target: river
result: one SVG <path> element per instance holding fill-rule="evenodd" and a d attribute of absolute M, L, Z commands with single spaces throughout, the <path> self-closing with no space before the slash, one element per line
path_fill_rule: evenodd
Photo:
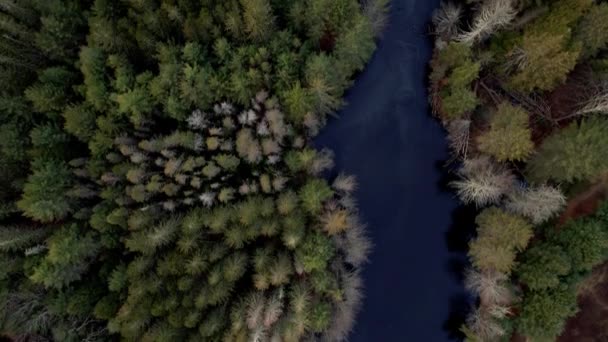
<path fill-rule="evenodd" d="M 464 258 L 462 233 L 452 223 L 456 217 L 470 217 L 466 209 L 457 210 L 458 203 L 452 194 L 445 189 L 445 177 L 442 168 L 448 156 L 444 133 L 439 124 L 429 113 L 426 86 L 427 64 L 432 52 L 432 44 L 428 34 L 430 20 L 433 10 L 439 5 L 439 0 L 392 0 L 389 23 L 373 58 L 346 95 L 346 105 L 338 114 L 339 118 L 331 120 L 315 141 L 316 147 L 328 147 L 335 152 L 336 169 L 355 175 L 359 181 L 358 200 L 362 218 L 368 225 L 369 234 L 375 246 L 364 272 L 365 300 L 350 341 L 357 342 L 390 342 L 394 341 L 437 342 L 454 340 L 464 310 L 469 305 L 459 277 Z"/>

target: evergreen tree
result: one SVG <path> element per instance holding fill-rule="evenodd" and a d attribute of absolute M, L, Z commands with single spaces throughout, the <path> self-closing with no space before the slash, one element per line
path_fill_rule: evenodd
<path fill-rule="evenodd" d="M 585 119 L 579 123 L 574 123 L 552 135 L 544 141 L 537 153 L 529 162 L 527 172 L 531 179 L 538 182 L 553 180 L 563 182 L 572 182 L 584 180 L 591 180 L 608 170 L 608 158 L 605 147 L 608 137 L 605 133 L 608 129 L 608 120 L 597 117 Z"/>
<path fill-rule="evenodd" d="M 466 113 L 475 109 L 479 103 L 476 95 L 471 89 L 471 83 L 477 79 L 481 67 L 480 63 L 473 61 L 471 57 L 471 49 L 464 44 L 460 43 L 451 43 L 446 49 L 442 50 L 436 58 L 441 68 L 431 75 L 431 79 L 436 82 L 445 77 L 445 84 L 440 93 L 441 103 L 439 111 L 449 119 L 461 117 Z"/>
<path fill-rule="evenodd" d="M 583 46 L 583 51 L 582 53 L 584 57 L 590 57 L 594 56 L 602 49 L 606 48 L 608 45 L 608 4 L 604 3 L 599 3 L 599 4 L 592 6 L 587 14 L 583 18 L 576 30 L 575 39 L 581 41 Z"/>
<path fill-rule="evenodd" d="M 37 167 L 28 178 L 27 183 L 25 184 L 22 198 L 17 202 L 17 206 L 22 210 L 27 217 L 43 222 L 50 222 L 60 220 L 65 218 L 74 211 L 73 205 L 74 201 L 67 196 L 67 192 L 70 188 L 72 184 L 72 176 L 68 168 L 64 163 L 51 160 Z"/>
<path fill-rule="evenodd" d="M 479 150 L 493 156 L 499 161 L 518 161 L 525 160 L 532 152 L 534 145 L 531 139 L 531 132 L 528 126 L 528 114 L 522 109 L 503 102 L 499 105 L 490 122 L 490 130 L 482 135 L 478 138 Z"/>
<path fill-rule="evenodd" d="M 47 287 L 62 288 L 80 279 L 87 270 L 92 260 L 97 254 L 99 250 L 99 246 L 92 232 L 85 233 L 75 225 L 65 226 L 55 232 L 50 238 L 48 244 L 48 252 L 44 259 L 37 265 L 34 268 L 30 278 L 33 282 L 42 284 Z"/>
<path fill-rule="evenodd" d="M 561 0 L 553 3 L 549 12 L 539 18 L 525 29 L 520 45 L 511 53 L 510 60 L 516 61 L 516 72 L 509 81 L 510 86 L 519 91 L 526 92 L 551 90 L 556 86 L 565 81 L 567 74 L 575 67 L 581 52 L 581 46 L 577 44 L 570 44 L 572 28 L 592 4 L 593 0 Z"/>
<path fill-rule="evenodd" d="M 471 241 L 469 254 L 475 266 L 484 271 L 496 271 L 507 274 L 511 272 L 515 264 L 516 254 L 524 250 L 532 236 L 532 227 L 527 221 L 520 217 L 503 211 L 495 207 L 491 207 L 481 212 L 476 219 L 477 227 L 477 238 Z"/>
<path fill-rule="evenodd" d="M 563 331 L 566 319 L 572 316 L 577 312 L 575 291 L 568 285 L 561 285 L 557 287 L 549 290 L 529 293 L 524 299 L 521 305 L 521 310 L 520 314 L 516 320 L 517 331 L 522 334 L 534 340 L 551 340 L 557 337 Z"/>
<path fill-rule="evenodd" d="M 250 38 L 256 41 L 263 41 L 267 40 L 272 32 L 274 25 L 274 16 L 272 10 L 271 3 L 267 0 L 241 0 L 241 4 L 243 8 L 243 19 L 245 26 L 245 28 Z"/>
<path fill-rule="evenodd" d="M 572 222 L 566 227 L 553 236 L 550 241 L 561 246 L 566 254 L 570 257 L 573 270 L 576 272 L 588 272 L 603 261 L 608 254 L 608 232 L 606 229 L 606 221 L 595 218 L 577 220 Z"/>
<path fill-rule="evenodd" d="M 526 284 L 532 290 L 542 290 L 560 285 L 560 276 L 568 275 L 571 270 L 571 260 L 561 247 L 548 244 L 541 244 L 528 249 L 522 256 L 523 263 L 517 267 L 520 280 Z"/>

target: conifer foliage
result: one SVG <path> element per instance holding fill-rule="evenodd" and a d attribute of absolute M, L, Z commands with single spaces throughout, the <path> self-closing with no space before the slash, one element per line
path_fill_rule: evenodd
<path fill-rule="evenodd" d="M 608 176 L 607 152 L 608 126 L 605 116 L 606 99 L 608 40 L 608 5 L 603 1 L 585 0 L 523 1 L 507 0 L 470 0 L 466 1 L 444 1 L 434 15 L 435 52 L 431 61 L 430 100 L 434 113 L 444 124 L 457 168 L 451 185 L 462 202 L 475 205 L 480 211 L 476 219 L 477 235 L 470 240 L 468 255 L 473 268 L 466 274 L 466 285 L 480 300 L 460 329 L 468 341 L 508 341 L 524 336 L 529 341 L 553 341 L 563 332 L 567 319 L 577 313 L 577 286 L 595 266 L 608 261 L 604 204 L 594 216 L 597 202 L 603 200 Z M 585 339 L 585 328 L 576 326 L 570 334 Z"/>
<path fill-rule="evenodd" d="M 0 88 L 0 204 L 0 220 L 0 331 L 22 338 L 76 341 L 140 340 L 147 341 L 296 341 L 320 337 L 330 340 L 344 340 L 352 327 L 361 296 L 360 269 L 370 248 L 351 196 L 357 185 L 351 177 L 341 175 L 331 185 L 319 175 L 333 166 L 331 151 L 316 151 L 308 142 L 324 125 L 327 115 L 339 108 L 344 91 L 372 54 L 386 14 L 387 1 L 325 0 L 272 1 L 264 0 L 190 1 L 149 0 L 139 1 L 28 1 L 0 0 L 0 79 L 11 86 Z"/>

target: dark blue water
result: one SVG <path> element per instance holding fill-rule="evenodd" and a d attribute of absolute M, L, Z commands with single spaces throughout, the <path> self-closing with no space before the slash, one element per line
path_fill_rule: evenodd
<path fill-rule="evenodd" d="M 336 153 L 336 168 L 357 176 L 359 183 L 358 197 L 362 219 L 369 224 L 369 232 L 375 247 L 364 273 L 366 299 L 350 340 L 356 342 L 395 341 L 432 342 L 449 341 L 454 339 L 466 301 L 458 275 L 462 258 L 449 250 L 460 250 L 452 237 L 460 236 L 451 226 L 454 215 L 468 215 L 456 212 L 457 202 L 441 185 L 445 180 L 441 169 L 448 156 L 444 133 L 437 122 L 430 116 L 427 101 L 426 82 L 427 66 L 432 50 L 428 29 L 432 11 L 438 6 L 439 0 L 393 0 L 389 24 L 373 58 L 346 97 L 347 104 L 339 114 L 339 119 L 331 120 L 316 141 L 317 147 L 328 147 Z"/>

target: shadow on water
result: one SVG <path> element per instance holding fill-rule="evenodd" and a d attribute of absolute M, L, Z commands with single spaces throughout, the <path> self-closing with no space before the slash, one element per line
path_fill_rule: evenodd
<path fill-rule="evenodd" d="M 471 303 L 462 286 L 462 271 L 466 263 L 466 242 L 473 226 L 471 208 L 459 208 L 453 193 L 446 188 L 449 178 L 443 166 L 449 157 L 443 130 L 430 114 L 427 98 L 427 70 L 432 51 L 432 44 L 427 33 L 432 12 L 439 4 L 439 0 L 392 0 L 389 24 L 374 56 L 345 97 L 347 104 L 339 114 L 340 120 L 331 120 L 315 141 L 317 148 L 327 147 L 335 152 L 336 169 L 356 176 L 359 182 L 358 200 L 362 219 L 368 223 L 370 236 L 375 246 L 363 274 L 365 286 L 365 299 L 350 341 L 357 342 L 427 341 L 434 342 L 461 340 L 458 330 Z"/>
<path fill-rule="evenodd" d="M 445 241 L 447 248 L 450 253 L 450 257 L 446 262 L 446 269 L 455 281 L 460 284 L 464 284 L 464 274 L 466 269 L 471 266 L 467 257 L 468 245 L 470 239 L 474 237 L 476 228 L 475 220 L 478 210 L 474 205 L 460 205 L 451 212 L 451 223 L 449 228 L 445 233 Z M 451 295 L 449 301 L 449 314 L 443 325 L 443 329 L 447 332 L 450 339 L 459 340 L 463 338 L 460 328 L 465 322 L 475 300 L 467 291 L 463 290 L 459 292 Z M 453 194 L 455 196 L 454 191 L 449 184 L 456 179 L 454 172 L 459 166 L 452 163 L 438 163 L 437 165 L 442 175 L 438 185 L 442 192 Z"/>

